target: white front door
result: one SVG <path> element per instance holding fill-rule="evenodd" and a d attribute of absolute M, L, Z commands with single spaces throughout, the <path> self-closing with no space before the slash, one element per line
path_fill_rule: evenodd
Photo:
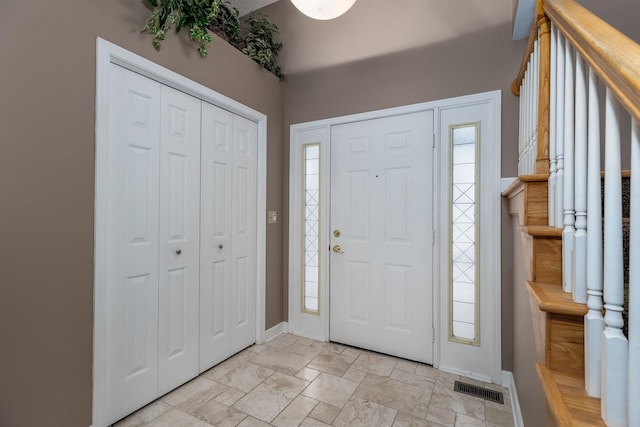
<path fill-rule="evenodd" d="M 433 258 L 432 254 L 433 130 L 433 111 L 414 113 L 335 126 L 331 127 L 331 207 L 330 230 L 331 236 L 330 273 L 330 340 L 432 364 L 432 274 Z"/>

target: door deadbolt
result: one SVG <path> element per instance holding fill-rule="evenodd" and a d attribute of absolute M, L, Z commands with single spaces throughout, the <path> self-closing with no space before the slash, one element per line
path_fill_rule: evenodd
<path fill-rule="evenodd" d="M 333 231 L 333 236 L 336 237 L 336 238 L 341 236 L 341 232 L 340 231 L 336 229 L 336 230 Z"/>

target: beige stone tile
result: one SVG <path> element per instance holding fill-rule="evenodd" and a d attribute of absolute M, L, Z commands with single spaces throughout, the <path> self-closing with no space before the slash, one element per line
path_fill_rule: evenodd
<path fill-rule="evenodd" d="M 145 425 L 146 423 L 145 421 L 133 414 L 115 423 L 112 427 L 139 427 Z"/>
<path fill-rule="evenodd" d="M 327 424 L 332 424 L 338 414 L 341 410 L 340 408 L 327 404 L 323 402 L 319 402 L 318 404 L 309 415 L 309 417 Z"/>
<path fill-rule="evenodd" d="M 456 414 L 456 418 L 455 427 L 486 427 L 486 423 L 484 421 L 462 414 Z"/>
<path fill-rule="evenodd" d="M 296 344 L 299 344 L 305 346 L 309 346 L 316 342 L 315 340 L 304 337 L 296 337 Z"/>
<path fill-rule="evenodd" d="M 347 346 L 340 344 L 331 342 L 327 344 L 326 350 L 333 353 L 337 353 L 340 354 L 344 352 L 347 348 Z"/>
<path fill-rule="evenodd" d="M 332 425 L 338 427 L 391 427 L 397 414 L 396 410 L 362 399 L 356 398 L 349 400 Z"/>
<path fill-rule="evenodd" d="M 240 427 L 270 427 L 271 425 L 255 418 L 250 416 L 248 416 L 237 426 Z"/>
<path fill-rule="evenodd" d="M 399 412 L 394 422 L 393 427 L 444 427 L 439 424 L 420 418 L 401 412 Z"/>
<path fill-rule="evenodd" d="M 306 418 L 299 427 L 331 427 L 331 426 L 320 421 L 310 418 Z"/>
<path fill-rule="evenodd" d="M 363 350 L 351 347 L 347 347 L 341 354 L 345 356 L 352 357 L 356 358 L 362 354 Z"/>
<path fill-rule="evenodd" d="M 214 400 L 225 405 L 230 406 L 234 404 L 246 394 L 239 390 L 233 388 L 229 388 L 214 398 Z"/>
<path fill-rule="evenodd" d="M 179 388 L 162 397 L 161 400 L 170 405 L 186 412 L 191 413 L 200 406 L 204 404 L 226 390 L 227 387 L 209 379 L 201 376 Z"/>
<path fill-rule="evenodd" d="M 366 377 L 367 373 L 368 372 L 355 368 L 352 365 L 345 373 L 342 377 L 349 380 L 359 383 Z"/>
<path fill-rule="evenodd" d="M 206 422 L 199 420 L 197 423 L 189 427 L 213 427 L 212 425 Z"/>
<path fill-rule="evenodd" d="M 396 369 L 408 372 L 413 373 L 415 372 L 418 365 L 418 363 L 417 362 L 407 361 L 409 360 L 398 359 L 395 368 Z"/>
<path fill-rule="evenodd" d="M 371 373 L 381 376 L 389 376 L 393 370 L 397 362 L 396 358 L 375 353 L 367 352 L 362 352 L 352 365 L 352 367 Z"/>
<path fill-rule="evenodd" d="M 430 378 L 435 381 L 439 381 L 444 384 L 449 384 L 453 385 L 455 381 L 460 379 L 460 375 L 452 374 L 447 372 L 441 371 L 430 366 L 426 365 L 419 364 L 416 368 L 415 374 L 421 376 Z"/>
<path fill-rule="evenodd" d="M 407 384 L 393 379 L 372 374 L 367 374 L 354 394 L 354 397 L 377 403 L 381 405 L 401 411 L 425 419 L 431 395 L 431 388 L 424 389 L 420 387 Z"/>
<path fill-rule="evenodd" d="M 399 369 L 401 368 L 396 367 L 391 373 L 390 378 L 399 381 L 412 385 L 425 388 L 432 392 L 435 382 L 432 378 L 415 375 L 415 373 L 410 371 Z"/>
<path fill-rule="evenodd" d="M 267 346 L 274 347 L 283 348 L 281 349 L 287 348 L 296 343 L 299 338 L 291 334 L 281 334 L 272 340 L 266 343 Z"/>
<path fill-rule="evenodd" d="M 349 399 L 358 386 L 358 383 L 351 381 L 325 373 L 321 373 L 303 392 L 303 395 L 329 404 L 338 407 L 342 408 Z"/>
<path fill-rule="evenodd" d="M 299 394 L 272 422 L 272 424 L 277 427 L 296 427 L 303 422 L 304 419 L 308 416 L 318 403 L 316 400 L 300 395 Z"/>
<path fill-rule="evenodd" d="M 198 419 L 178 409 L 173 408 L 168 411 L 164 413 L 146 425 L 150 427 L 191 427 L 199 421 Z"/>
<path fill-rule="evenodd" d="M 310 368 L 329 373 L 338 376 L 342 376 L 349 368 L 356 358 L 353 357 L 345 356 L 341 354 L 327 352 L 323 352 L 316 356 L 307 366 Z"/>
<path fill-rule="evenodd" d="M 193 415 L 206 422 L 213 425 L 223 427 L 234 427 L 236 426 L 247 417 L 247 415 L 231 407 L 222 404 L 214 400 L 210 400 L 195 411 Z"/>
<path fill-rule="evenodd" d="M 511 412 L 504 411 L 487 406 L 485 408 L 485 419 L 488 424 L 494 424 L 506 427 L 514 427 L 514 421 L 513 416 Z"/>
<path fill-rule="evenodd" d="M 313 381 L 320 373 L 320 371 L 306 367 L 300 370 L 295 376 L 304 380 L 309 381 Z"/>
<path fill-rule="evenodd" d="M 251 359 L 252 363 L 277 371 L 290 375 L 294 375 L 297 373 L 311 361 L 317 354 L 316 353 L 308 354 L 302 354 L 286 349 L 282 349 L 274 347 L 269 348 Z"/>
<path fill-rule="evenodd" d="M 172 407 L 161 400 L 157 400 L 153 402 L 135 412 L 133 415 L 139 418 L 143 421 L 147 423 L 153 420 L 164 413 L 171 409 Z"/>
<path fill-rule="evenodd" d="M 278 372 L 276 372 L 241 399 L 233 407 L 263 421 L 270 422 L 306 387 L 310 383 L 301 379 Z"/>
<path fill-rule="evenodd" d="M 453 427 L 455 423 L 455 419 L 456 415 L 454 411 L 448 408 L 442 408 L 434 405 L 430 405 L 427 414 L 426 419 L 431 422 L 437 423 L 437 424 L 449 427 Z"/>
<path fill-rule="evenodd" d="M 485 407 L 484 400 L 479 398 L 470 396 L 447 389 L 438 389 L 436 386 L 431 398 L 430 405 L 450 409 L 458 413 L 482 420 L 485 420 Z"/>
<path fill-rule="evenodd" d="M 247 362 L 242 362 L 235 367 L 227 371 L 228 372 L 214 370 L 205 376 L 222 384 L 242 391 L 247 393 L 254 388 L 265 379 L 272 375 L 274 371 L 270 369 Z"/>

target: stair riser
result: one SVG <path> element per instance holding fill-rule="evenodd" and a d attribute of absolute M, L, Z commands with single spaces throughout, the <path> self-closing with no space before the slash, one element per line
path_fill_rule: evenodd
<path fill-rule="evenodd" d="M 582 317 L 569 316 L 547 313 L 547 318 L 546 325 L 547 331 L 546 356 L 547 366 L 552 370 L 562 372 L 580 378 L 584 377 L 584 323 Z"/>
<path fill-rule="evenodd" d="M 540 283 L 557 284 L 561 286 L 562 280 L 562 242 L 561 238 L 549 238 L 535 237 L 533 240 L 533 280 Z"/>
<path fill-rule="evenodd" d="M 525 185 L 525 225 L 548 225 L 548 182 L 527 182 Z"/>

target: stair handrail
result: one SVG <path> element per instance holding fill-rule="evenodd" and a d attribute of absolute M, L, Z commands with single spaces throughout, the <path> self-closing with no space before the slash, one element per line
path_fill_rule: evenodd
<path fill-rule="evenodd" d="M 640 122 L 640 45 L 624 34 L 573 0 L 544 0 L 543 5 L 544 12 L 571 43 L 606 85 L 610 89 L 614 92 L 618 100 L 631 116 Z"/>

